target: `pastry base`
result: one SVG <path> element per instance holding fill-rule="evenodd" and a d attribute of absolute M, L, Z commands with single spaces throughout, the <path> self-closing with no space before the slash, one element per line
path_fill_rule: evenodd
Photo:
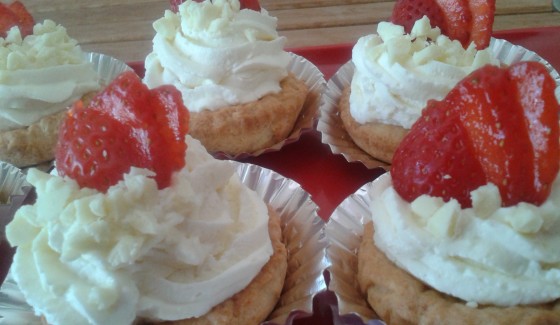
<path fill-rule="evenodd" d="M 196 325 L 257 325 L 264 321 L 272 311 L 276 305 L 281 295 L 287 268 L 287 251 L 282 239 L 282 232 L 280 222 L 280 218 L 269 206 L 269 232 L 271 239 L 274 252 L 270 259 L 247 287 L 229 299 L 216 306 L 208 313 L 198 318 L 193 318 L 175 321 L 159 322 L 141 322 L 140 324 Z"/>
<path fill-rule="evenodd" d="M 301 111 L 308 92 L 308 88 L 304 81 L 298 79 L 291 73 L 281 81 L 282 90 L 276 94 L 269 94 L 254 102 L 221 108 L 216 110 L 205 110 L 201 112 L 191 112 L 189 126 L 189 134 L 200 141 L 209 152 L 222 152 L 232 155 L 237 155 L 243 153 L 250 153 L 270 147 L 288 137 Z"/>
<path fill-rule="evenodd" d="M 467 306 L 465 302 L 445 294 L 440 293 L 428 286 L 394 264 L 373 244 L 373 224 L 370 222 L 365 225 L 364 232 L 358 255 L 358 269 L 357 280 L 361 290 L 366 297 L 369 304 L 378 315 L 389 325 L 413 324 L 426 325 L 459 324 L 470 324 L 474 325 L 483 324 L 501 325 L 522 324 L 529 325 L 560 324 L 560 300 L 547 304 L 510 307 L 482 306 L 475 308 Z"/>
<path fill-rule="evenodd" d="M 28 127 L 0 132 L 0 160 L 4 161 L 19 167 L 34 165 L 50 160 L 54 159 L 55 148 L 58 140 L 58 129 L 63 119 L 65 118 L 67 110 L 44 117 L 37 122 Z"/>
<path fill-rule="evenodd" d="M 343 90 L 338 107 L 341 119 L 346 130 L 356 145 L 373 157 L 384 162 L 391 163 L 395 150 L 409 130 L 398 126 L 372 122 L 364 124 L 359 123 L 351 116 L 349 99 L 350 93 L 350 87 L 348 86 Z"/>

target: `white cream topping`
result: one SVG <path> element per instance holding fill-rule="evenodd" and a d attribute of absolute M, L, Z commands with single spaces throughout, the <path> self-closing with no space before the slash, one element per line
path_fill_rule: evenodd
<path fill-rule="evenodd" d="M 560 200 L 560 177 L 555 180 L 550 197 L 540 206 L 524 203 L 509 207 L 501 207 L 501 199 L 497 186 L 490 184 L 481 187 L 471 193 L 473 208 L 462 209 L 454 198 L 445 204 L 441 198 L 421 196 L 411 203 L 406 202 L 394 191 L 390 174 L 386 173 L 374 182 L 370 193 L 372 218 L 376 231 L 374 237 L 375 244 L 393 262 L 427 284 L 439 291 L 457 297 L 471 304 L 490 304 L 501 306 L 544 303 L 560 298 Z"/>
<path fill-rule="evenodd" d="M 200 3 L 188 0 L 179 6 L 178 14 L 166 10 L 164 17 L 154 22 L 155 36 L 153 40 L 153 52 L 148 55 L 145 62 L 146 71 L 144 82 L 151 88 L 166 84 L 172 84 L 182 92 L 185 105 L 190 111 L 199 112 L 205 109 L 214 110 L 222 107 L 254 101 L 269 93 L 276 93 L 280 91 L 280 82 L 287 74 L 287 66 L 289 62 L 289 54 L 283 50 L 285 38 L 279 37 L 276 30 L 277 20 L 269 15 L 264 9 L 259 12 L 247 9 L 240 10 L 239 0 L 206 0 Z"/>
<path fill-rule="evenodd" d="M 34 169 L 29 170 L 28 181 L 36 187 L 38 196 L 37 204 L 22 207 L 7 228 L 7 237 L 10 243 L 18 246 L 11 271 L 26 299 L 38 315 L 44 315 L 49 324 L 130 324 L 138 317 L 159 320 L 174 320 L 200 316 L 245 287 L 260 270 L 272 254 L 272 247 L 268 232 L 268 207 L 257 194 L 242 184 L 231 163 L 217 160 L 210 156 L 198 141 L 187 136 L 188 145 L 186 167 L 174 175 L 171 187 L 159 190 L 149 170 L 133 168 L 121 182 L 111 187 L 106 194 L 87 188 L 80 189 L 75 181 L 47 174 Z"/>
<path fill-rule="evenodd" d="M 33 34 L 22 39 L 19 28 L 15 27 L 10 30 L 5 39 L 0 38 L 0 131 L 28 126 L 44 117 L 61 111 L 88 92 L 100 89 L 99 78 L 91 63 L 87 61 L 76 41 L 68 36 L 66 29 L 50 20 L 46 20 L 42 23 L 34 25 Z"/>
<path fill-rule="evenodd" d="M 429 18 L 425 16 L 416 22 L 410 34 L 406 34 L 403 27 L 387 22 L 379 22 L 376 34 L 367 35 L 358 40 L 352 51 L 352 58 L 355 68 L 351 83 L 350 106 L 350 113 L 356 121 L 362 124 L 373 122 L 396 125 L 409 129 L 418 118 L 429 99 L 441 100 L 458 82 L 471 72 L 486 64 L 499 65 L 497 59 L 493 58 L 489 49 L 477 51 L 473 43 L 465 50 L 458 41 L 452 41 L 440 32 L 439 28 L 430 28 Z"/>

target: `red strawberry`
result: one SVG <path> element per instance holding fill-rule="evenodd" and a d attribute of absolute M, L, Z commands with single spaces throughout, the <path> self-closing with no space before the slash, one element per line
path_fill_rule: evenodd
<path fill-rule="evenodd" d="M 9 6 L 10 10 L 18 17 L 18 25 L 21 31 L 22 37 L 33 34 L 33 29 L 35 22 L 33 17 L 26 8 L 20 1 L 13 1 Z"/>
<path fill-rule="evenodd" d="M 474 42 L 477 49 L 483 49 L 489 46 L 494 21 L 495 5 L 495 0 L 469 0 L 469 6 L 472 17 L 472 23 L 470 35 L 470 42 Z"/>
<path fill-rule="evenodd" d="M 170 0 L 170 6 L 172 11 L 176 13 L 178 12 L 178 8 L 180 4 L 181 4 L 186 0 Z"/>
<path fill-rule="evenodd" d="M 142 150 L 143 145 L 134 135 L 131 129 L 106 113 L 86 108 L 79 102 L 72 107 L 60 130 L 58 147 L 56 153 L 57 169 L 62 176 L 67 176 L 77 181 L 81 187 L 95 188 L 100 191 L 104 192 L 112 185 L 122 179 L 122 175 L 130 170 L 130 166 L 145 167 L 149 166 L 150 157 Z"/>
<path fill-rule="evenodd" d="M 95 188 L 104 191 L 122 179 L 122 174 L 128 171 L 132 166 L 150 169 L 156 173 L 155 178 L 160 189 L 169 186 L 173 172 L 182 168 L 185 164 L 184 157 L 186 146 L 184 138 L 188 130 L 188 112 L 183 104 L 180 92 L 172 86 L 165 86 L 150 91 L 133 72 L 125 72 L 119 76 L 102 92 L 93 99 L 87 108 L 82 108 L 80 104 L 75 105 L 70 111 L 60 130 L 59 143 L 56 153 L 57 166 L 61 175 L 67 175 L 75 180 L 82 186 Z M 94 124 L 106 121 L 100 128 Z M 99 147 L 95 152 L 89 149 Z"/>
<path fill-rule="evenodd" d="M 261 11 L 261 7 L 259 1 L 257 0 L 240 0 L 240 5 L 241 9 L 247 9 L 257 11 Z"/>
<path fill-rule="evenodd" d="M 471 12 L 470 12 L 468 0 L 435 0 L 442 10 L 446 24 L 445 29 L 442 29 L 442 33 L 446 35 L 450 38 L 459 41 L 465 48 L 469 45 L 471 24 L 472 20 Z"/>
<path fill-rule="evenodd" d="M 404 27 L 406 32 L 410 33 L 415 22 L 425 15 L 429 18 L 432 27 L 438 27 L 442 30 L 446 30 L 446 24 L 443 13 L 441 9 L 434 0 L 397 0 L 393 8 L 391 20 L 392 23 L 400 25 Z"/>
<path fill-rule="evenodd" d="M 523 62 L 515 64 L 506 69 L 490 66 L 486 66 L 474 72 L 458 83 L 441 102 L 432 101 L 423 112 L 421 118 L 416 122 L 395 153 L 391 173 L 396 191 L 405 199 L 411 201 L 423 194 L 442 197 L 446 200 L 456 198 L 464 208 L 471 206 L 469 192 L 483 184 L 493 182 L 499 189 L 505 206 L 513 205 L 522 201 L 540 205 L 550 194 L 550 184 L 554 181 L 559 169 L 560 146 L 558 138 L 558 116 L 560 109 L 554 94 L 555 84 L 543 64 Z"/>
<path fill-rule="evenodd" d="M 393 9 L 391 20 L 393 23 L 403 25 L 409 33 L 415 21 L 425 15 L 430 19 L 432 27 L 438 26 L 442 33 L 452 39 L 460 41 L 465 48 L 469 46 L 473 41 L 478 49 L 482 49 L 488 46 L 490 40 L 494 18 L 495 8 L 495 0 L 397 0 Z"/>
<path fill-rule="evenodd" d="M 529 187 L 535 190 L 526 194 L 534 196 L 532 201 L 543 202 L 546 198 L 550 190 L 550 185 L 555 178 L 559 168 L 556 162 L 560 161 L 560 149 L 556 141 L 559 137 L 558 123 L 550 123 L 558 119 L 558 103 L 554 95 L 556 85 L 552 79 L 548 77 L 548 73 L 544 65 L 534 62 L 524 62 L 512 66 L 508 71 L 516 89 L 513 93 L 523 110 L 525 126 L 528 131 L 533 151 L 525 154 L 529 156 L 529 161 L 524 169 L 533 168 L 527 173 L 534 176 Z"/>
<path fill-rule="evenodd" d="M 11 11 L 7 5 L 0 3 L 0 37 L 5 38 L 7 34 L 7 33 L 12 27 L 17 25 L 18 21 L 18 17 Z"/>

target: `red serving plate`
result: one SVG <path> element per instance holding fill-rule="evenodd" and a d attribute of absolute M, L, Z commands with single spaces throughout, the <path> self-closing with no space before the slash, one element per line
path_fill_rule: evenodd
<path fill-rule="evenodd" d="M 319 207 L 319 216 L 327 221 L 335 208 L 349 195 L 353 193 L 364 184 L 374 179 L 385 171 L 381 168 L 369 169 L 359 162 L 348 163 L 343 156 L 332 154 L 328 146 L 321 143 L 319 132 L 313 131 L 302 136 L 299 141 L 285 146 L 279 151 L 265 154 L 255 157 L 240 159 L 241 162 L 252 163 L 275 171 L 298 182 L 312 197 L 314 201 Z M 495 38 L 505 39 L 514 44 L 520 45 L 537 53 L 551 64 L 555 69 L 560 71 L 560 57 L 557 53 L 560 42 L 560 26 L 502 31 L 493 33 Z M 326 46 L 295 48 L 289 50 L 309 60 L 319 68 L 327 80 L 337 71 L 339 67 L 351 58 L 352 43 Z M 143 62 L 134 62 L 129 64 L 139 75 L 143 76 L 144 72 Z"/>

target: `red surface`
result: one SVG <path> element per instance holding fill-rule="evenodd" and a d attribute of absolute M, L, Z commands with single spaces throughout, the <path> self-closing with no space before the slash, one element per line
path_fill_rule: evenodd
<path fill-rule="evenodd" d="M 275 171 L 298 182 L 305 190 L 311 194 L 313 200 L 319 207 L 319 214 L 324 220 L 328 220 L 334 209 L 349 195 L 353 193 L 364 184 L 374 179 L 382 173 L 382 169 L 369 170 L 360 163 L 348 163 L 343 156 L 332 154 L 329 147 L 321 143 L 319 132 L 312 132 L 304 135 L 299 141 L 286 146 L 279 151 L 239 160 L 243 162 L 252 163 Z M 560 71 L 560 57 L 557 53 L 560 42 L 560 26 L 540 28 L 513 30 L 494 33 L 494 37 L 504 39 L 533 51 L 537 53 Z M 353 43 L 339 45 L 299 48 L 289 50 L 314 63 L 323 73 L 327 81 L 336 71 L 339 67 L 350 59 Z M 142 61 L 130 64 L 141 76 L 144 72 Z"/>

